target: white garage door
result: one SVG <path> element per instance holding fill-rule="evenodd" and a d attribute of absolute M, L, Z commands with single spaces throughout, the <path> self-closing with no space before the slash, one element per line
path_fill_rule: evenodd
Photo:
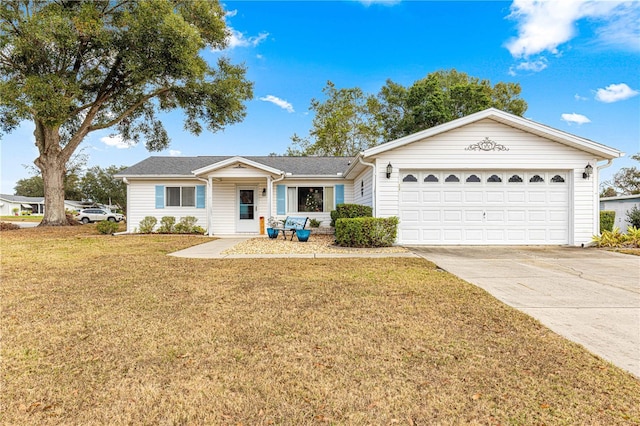
<path fill-rule="evenodd" d="M 539 244 L 567 244 L 569 232 L 569 204 L 568 171 L 558 171 L 402 171 L 400 189 L 400 241 L 404 244 L 502 244 L 506 245 Z"/>

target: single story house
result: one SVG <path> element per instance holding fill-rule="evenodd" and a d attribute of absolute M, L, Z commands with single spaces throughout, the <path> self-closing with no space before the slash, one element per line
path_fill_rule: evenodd
<path fill-rule="evenodd" d="M 600 198 L 600 211 L 615 211 L 614 227 L 618 228 L 624 233 L 631 224 L 627 220 L 627 212 L 628 212 L 635 207 L 640 209 L 640 194 L 633 195 L 628 195 L 612 197 Z"/>
<path fill-rule="evenodd" d="M 365 150 L 355 157 L 214 156 L 182 157 L 151 157 L 117 174 L 128 184 L 128 232 L 134 232 L 144 217 L 195 216 L 210 235 L 259 233 L 259 217 L 309 216 L 328 224 L 331 212 L 338 203 L 357 203 L 371 206 L 376 217 L 400 217 L 398 243 L 409 245 L 524 245 L 528 244 L 579 245 L 588 243 L 599 230 L 598 181 L 599 168 L 609 166 L 612 160 L 623 155 L 619 150 L 492 108 Z"/>
<path fill-rule="evenodd" d="M 4 194 L 0 194 L 0 215 L 5 216 L 14 215 L 16 211 L 19 214 L 25 211 L 35 215 L 42 214 L 44 213 L 44 197 L 32 197 Z"/>
<path fill-rule="evenodd" d="M 44 197 L 33 197 L 5 194 L 0 194 L 0 215 L 5 216 L 15 215 L 14 209 L 17 209 L 19 215 L 22 211 L 26 211 L 33 215 L 43 215 L 44 213 L 45 202 Z M 64 200 L 65 209 L 68 210 L 73 211 L 82 209 L 86 203 L 78 202 L 80 201 Z"/>

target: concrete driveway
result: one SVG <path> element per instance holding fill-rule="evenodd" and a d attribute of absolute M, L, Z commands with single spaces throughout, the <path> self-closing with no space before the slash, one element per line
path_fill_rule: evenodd
<path fill-rule="evenodd" d="M 640 377 L 640 257 L 590 249 L 562 247 L 472 247 L 446 246 L 442 247 L 408 247 L 415 253 L 433 262 L 443 269 L 484 289 L 503 302 L 530 315 L 557 333 L 583 346 L 592 352 L 620 367 Z"/>

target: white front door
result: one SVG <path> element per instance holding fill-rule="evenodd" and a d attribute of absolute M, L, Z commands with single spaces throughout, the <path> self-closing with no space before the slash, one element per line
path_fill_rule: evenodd
<path fill-rule="evenodd" d="M 259 223 L 257 215 L 257 206 L 256 187 L 237 187 L 236 230 L 239 233 L 257 233 L 259 230 Z"/>

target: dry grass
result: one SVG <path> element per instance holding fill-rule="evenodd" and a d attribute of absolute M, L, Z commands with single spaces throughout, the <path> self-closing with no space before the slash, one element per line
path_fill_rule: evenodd
<path fill-rule="evenodd" d="M 4 424 L 152 424 L 157 425 L 248 424 L 638 424 L 640 420 L 640 381 L 549 331 L 532 319 L 504 305 L 477 288 L 438 270 L 422 259 L 404 259 L 199 260 L 169 257 L 164 254 L 203 241 L 201 236 L 97 236 L 91 226 L 51 229 L 34 228 L 1 233 L 1 285 L 2 373 L 0 397 L 0 422 Z"/>
<path fill-rule="evenodd" d="M 43 216 L 39 216 L 23 215 L 17 216 L 13 215 L 11 216 L 0 216 L 0 221 L 19 222 L 41 222 Z"/>

